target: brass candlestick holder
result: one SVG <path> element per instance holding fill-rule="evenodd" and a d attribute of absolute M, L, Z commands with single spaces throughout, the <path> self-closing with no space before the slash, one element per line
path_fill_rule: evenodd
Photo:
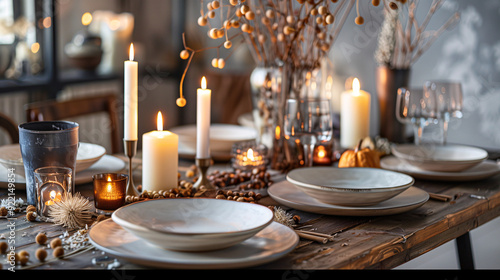
<path fill-rule="evenodd" d="M 194 183 L 193 187 L 197 190 L 200 186 L 204 186 L 206 190 L 215 190 L 215 187 L 211 184 L 207 178 L 207 171 L 211 164 L 211 158 L 196 158 L 195 161 L 199 174 L 198 180 Z"/>
<path fill-rule="evenodd" d="M 126 195 L 129 195 L 138 196 L 139 194 L 134 184 L 133 175 L 132 163 L 132 159 L 135 155 L 137 150 L 137 140 L 123 140 L 124 142 L 124 150 L 125 154 L 129 159 L 129 179 L 127 185 L 126 191 Z"/>

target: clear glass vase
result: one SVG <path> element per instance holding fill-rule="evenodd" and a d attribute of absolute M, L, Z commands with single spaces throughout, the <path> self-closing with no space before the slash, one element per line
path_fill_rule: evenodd
<path fill-rule="evenodd" d="M 319 97 L 320 93 L 320 72 L 318 68 L 306 66 L 300 67 L 289 65 L 285 63 L 280 63 L 279 65 L 265 66 L 259 66 L 254 69 L 250 77 L 250 82 L 252 91 L 253 111 L 253 116 L 254 124 L 259 133 L 258 144 L 263 144 L 268 147 L 268 157 L 270 161 L 271 168 L 278 170 L 285 170 L 294 168 L 300 166 L 304 161 L 304 152 L 299 144 L 286 139 L 283 130 L 286 100 L 290 98 L 302 98 Z"/>

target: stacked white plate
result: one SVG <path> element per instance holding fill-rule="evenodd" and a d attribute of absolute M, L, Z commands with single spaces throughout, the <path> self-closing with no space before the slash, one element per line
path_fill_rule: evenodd
<path fill-rule="evenodd" d="M 381 166 L 385 169 L 402 172 L 408 174 L 417 178 L 439 180 L 474 180 L 486 178 L 499 173 L 500 169 L 495 162 L 487 160 L 488 152 L 480 148 L 463 145 L 437 145 L 425 144 L 421 145 L 405 144 L 392 146 L 392 156 L 382 158 L 381 162 Z"/>
<path fill-rule="evenodd" d="M 253 266 L 274 260 L 291 251 L 298 243 L 299 238 L 292 229 L 273 221 L 274 215 L 270 208 L 257 204 L 207 198 L 172 199 L 152 200 L 127 205 L 115 211 L 112 215 L 112 219 L 100 223 L 92 228 L 89 233 L 90 240 L 95 246 L 108 253 L 142 265 L 170 268 L 232 268 Z"/>
<path fill-rule="evenodd" d="M 413 185 L 414 179 L 410 176 L 401 173 L 375 168 L 346 168 L 324 167 L 311 167 L 309 168 L 301 168 L 290 171 L 287 175 L 287 181 L 293 184 L 309 196 L 323 203 L 345 206 L 364 206 L 375 205 L 398 195 Z"/>

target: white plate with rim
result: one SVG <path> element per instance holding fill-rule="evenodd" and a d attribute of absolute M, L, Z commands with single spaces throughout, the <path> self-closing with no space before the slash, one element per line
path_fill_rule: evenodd
<path fill-rule="evenodd" d="M 210 131 L 210 151 L 216 153 L 230 153 L 234 143 L 250 141 L 257 139 L 257 131 L 253 128 L 236 125 L 226 124 L 211 124 Z M 170 131 L 178 135 L 179 137 L 179 151 L 185 154 L 196 154 L 196 125 L 186 125 L 184 126 L 173 127 Z"/>
<path fill-rule="evenodd" d="M 500 165 L 496 162 L 492 160 L 485 160 L 473 167 L 467 169 L 461 172 L 444 172 L 423 170 L 408 163 L 394 156 L 386 156 L 381 159 L 381 167 L 385 169 L 399 172 L 407 174 L 417 179 L 433 180 L 440 181 L 471 181 L 484 179 L 500 174 Z"/>
<path fill-rule="evenodd" d="M 215 251 L 199 252 L 180 252 L 167 250 L 151 245 L 143 240 L 128 232 L 112 220 L 108 219 L 97 224 L 90 229 L 89 234 L 90 242 L 97 248 L 116 257 L 121 258 L 133 263 L 149 267 L 179 269 L 231 269 L 251 267 L 271 262 L 280 258 L 293 250 L 299 242 L 299 238 L 295 232 L 287 226 L 274 222 L 249 239 L 231 247 Z"/>
<path fill-rule="evenodd" d="M 109 155 L 105 155 L 94 164 L 88 168 L 82 171 L 77 172 L 75 178 L 75 184 L 77 185 L 92 182 L 92 176 L 97 173 L 107 173 L 118 172 L 124 170 L 127 164 L 122 160 L 116 157 Z M 7 188 L 8 186 L 9 170 L 4 166 L 0 164 L 0 188 Z M 14 184 L 17 189 L 26 189 L 26 179 L 22 176 L 16 174 L 14 177 Z"/>
<path fill-rule="evenodd" d="M 112 219 L 126 230 L 152 244 L 164 249 L 180 251 L 204 251 L 217 250 L 232 246 L 250 238 L 258 232 L 268 226 L 273 220 L 273 213 L 269 208 L 262 205 L 210 198 L 177 198 L 173 199 L 150 200 L 131 204 L 120 208 L 112 213 Z"/>
<path fill-rule="evenodd" d="M 287 174 L 286 179 L 298 187 L 308 195 L 322 202 L 331 204 L 349 206 L 361 206 L 374 205 L 397 195 L 413 185 L 414 179 L 408 175 L 378 168 L 348 168 L 326 167 L 296 168 Z"/>
<path fill-rule="evenodd" d="M 463 145 L 448 144 L 446 145 L 424 144 L 420 145 L 408 144 L 399 144 L 392 147 L 391 148 L 393 155 L 414 166 L 423 170 L 445 172 L 456 172 L 465 170 L 478 164 L 487 159 L 488 153 L 484 149 Z"/>
<path fill-rule="evenodd" d="M 82 171 L 88 168 L 94 164 L 103 157 L 106 153 L 106 149 L 100 145 L 88 143 L 80 142 L 77 153 L 76 170 L 77 172 Z M 20 144 L 11 144 L 9 145 L 0 146 L 0 163 L 5 167 L 14 167 L 17 174 L 23 177 L 25 175 L 23 162 L 20 148 Z"/>
<path fill-rule="evenodd" d="M 427 192 L 417 187 L 411 187 L 400 194 L 390 199 L 375 205 L 370 206 L 350 207 L 323 203 L 307 195 L 301 190 L 290 182 L 284 181 L 271 185 L 268 190 L 268 194 L 276 201 L 281 204 L 295 209 L 313 213 L 340 216 L 381 216 L 398 214 L 413 210 L 421 206 L 430 198 Z"/>

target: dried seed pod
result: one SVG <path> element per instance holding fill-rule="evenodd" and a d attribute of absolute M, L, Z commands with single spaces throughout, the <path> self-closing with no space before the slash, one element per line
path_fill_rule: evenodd
<path fill-rule="evenodd" d="M 207 14 L 208 17 L 212 19 L 215 18 L 215 11 L 209 11 Z"/>
<path fill-rule="evenodd" d="M 35 257 L 40 261 L 42 262 L 46 259 L 47 255 L 47 251 L 43 248 L 38 248 L 40 249 L 37 249 L 35 253 Z"/>
<path fill-rule="evenodd" d="M 190 58 L 189 57 L 189 52 L 186 50 L 182 50 L 180 53 L 180 58 L 185 60 L 186 59 Z"/>
<path fill-rule="evenodd" d="M 247 5 L 243 5 L 240 7 L 240 11 L 242 15 L 244 15 L 251 10 L 250 9 Z"/>
<path fill-rule="evenodd" d="M 47 240 L 47 235 L 46 237 L 45 233 L 41 232 L 39 233 L 38 233 L 35 239 L 37 244 L 42 245 L 46 244 Z"/>
<path fill-rule="evenodd" d="M 334 20 L 334 16 L 330 14 L 328 14 L 327 16 L 326 14 L 325 21 L 327 24 L 333 24 Z"/>
<path fill-rule="evenodd" d="M 247 20 L 251 20 L 255 19 L 255 13 L 251 11 L 247 11 L 249 12 L 245 13 L 245 17 Z"/>
<path fill-rule="evenodd" d="M 266 10 L 266 14 L 265 12 L 266 17 L 271 19 L 275 17 L 275 12 L 273 10 L 270 9 Z"/>
<path fill-rule="evenodd" d="M 220 5 L 219 1 L 215 0 L 212 2 L 211 1 L 212 8 L 215 9 L 219 8 L 220 6 Z"/>
<path fill-rule="evenodd" d="M 205 26 L 207 23 L 208 22 L 206 18 L 202 16 L 200 16 L 197 21 L 199 26 Z"/>
<path fill-rule="evenodd" d="M 372 0 L 372 5 L 374 6 L 378 6 L 380 4 L 380 0 Z"/>
<path fill-rule="evenodd" d="M 186 99 L 184 98 L 177 98 L 176 101 L 177 106 L 182 107 L 184 107 L 186 104 Z"/>
<path fill-rule="evenodd" d="M 31 211 L 36 212 L 36 207 L 33 205 L 28 205 L 26 209 L 26 212 L 30 212 Z"/>
<path fill-rule="evenodd" d="M 52 253 L 54 257 L 59 258 L 63 257 L 64 253 L 64 248 L 61 246 L 54 248 L 53 253 Z"/>
<path fill-rule="evenodd" d="M 355 23 L 358 25 L 362 25 L 364 22 L 364 18 L 361 16 L 357 16 L 355 19 Z"/>
<path fill-rule="evenodd" d="M 325 15 L 328 11 L 328 10 L 325 6 L 322 6 L 318 7 L 318 13 L 321 15 Z"/>

